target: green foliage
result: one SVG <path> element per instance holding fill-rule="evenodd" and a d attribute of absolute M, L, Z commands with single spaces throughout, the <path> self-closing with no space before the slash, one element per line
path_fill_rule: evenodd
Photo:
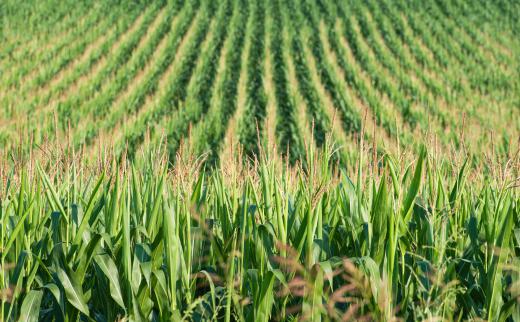
<path fill-rule="evenodd" d="M 246 83 L 247 91 L 246 108 L 248 112 L 244 114 L 239 131 L 239 135 L 240 143 L 242 144 L 247 155 L 252 157 L 259 154 L 260 147 L 257 138 L 263 134 L 263 121 L 266 115 L 266 97 L 263 86 L 263 75 L 265 51 L 265 3 L 263 0 L 255 1 L 251 9 L 252 21 L 250 39 L 251 43 L 247 60 L 247 79 Z"/>
<path fill-rule="evenodd" d="M 219 321 L 456 320 L 520 321 L 520 213 L 518 155 L 520 84 L 519 4 L 514 1 L 398 0 L 280 0 L 66 1 L 0 0 L 0 321 Z M 266 145 L 268 135 L 274 134 L 275 148 Z M 330 145 L 337 139 L 342 147 Z"/>
<path fill-rule="evenodd" d="M 514 316 L 518 275 L 519 194 L 516 188 L 466 180 L 468 170 L 463 165 L 453 181 L 445 175 L 455 170 L 448 166 L 434 166 L 435 161 L 424 149 L 414 164 L 406 166 L 386 155 L 382 174 L 365 180 L 337 173 L 324 153 L 310 160 L 308 175 L 299 170 L 278 170 L 269 160 L 261 161 L 256 169 L 242 173 L 238 181 L 226 179 L 218 169 L 208 175 L 194 167 L 167 173 L 164 164 L 138 163 L 129 168 L 107 168 L 99 176 L 83 170 L 64 169 L 50 176 L 47 168 L 10 178 L 12 186 L 1 199 L 1 289 L 12 291 L 10 299 L 3 301 L 2 318 L 7 321 L 19 319 L 29 321 L 54 319 L 75 320 L 93 319 L 112 320 L 123 317 L 133 320 L 223 320 L 268 321 L 277 317 L 283 320 L 301 319 L 320 320 L 367 317 L 375 320 L 406 319 L 487 319 L 491 321 L 508 321 Z M 192 174 L 179 177 L 175 172 Z"/>

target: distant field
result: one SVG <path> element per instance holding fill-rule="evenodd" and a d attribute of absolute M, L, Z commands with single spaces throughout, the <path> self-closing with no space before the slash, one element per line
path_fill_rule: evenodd
<path fill-rule="evenodd" d="M 429 321 L 520 321 L 520 0 L 179 0 L 170 1 L 0 0 L 0 321 Z"/>
<path fill-rule="evenodd" d="M 519 3 L 514 1 L 394 1 L 372 0 L 368 1 L 218 1 L 190 1 L 156 2 L 149 4 L 99 2 L 95 4 L 64 2 L 26 2 L 8 1 L 3 4 L 2 45 L 0 49 L 0 142 L 7 147 L 16 146 L 21 135 L 39 143 L 66 140 L 75 148 L 85 147 L 91 154 L 100 145 L 114 145 L 118 154 L 127 146 L 129 156 L 141 148 L 146 138 L 152 142 L 167 140 L 170 155 L 175 155 L 183 139 L 191 138 L 190 151 L 195 154 L 208 153 L 212 162 L 221 159 L 226 146 L 238 141 L 249 155 L 258 151 L 258 146 L 275 145 L 293 161 L 302 158 L 305 143 L 322 146 L 329 132 L 347 155 L 355 151 L 359 135 L 387 150 L 411 149 L 419 143 L 435 144 L 436 149 L 447 154 L 463 148 L 470 152 L 515 153 L 520 131 L 520 70 Z"/>

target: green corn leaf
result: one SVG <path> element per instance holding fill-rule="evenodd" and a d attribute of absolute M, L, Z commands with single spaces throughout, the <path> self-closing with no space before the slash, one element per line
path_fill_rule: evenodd
<path fill-rule="evenodd" d="M 37 290 L 31 290 L 26 295 L 21 307 L 21 313 L 18 322 L 35 322 L 39 320 L 40 308 L 43 296 L 43 291 Z"/>
<path fill-rule="evenodd" d="M 108 279 L 110 284 L 110 294 L 116 303 L 120 305 L 124 309 L 126 308 L 123 300 L 123 296 L 119 282 L 119 273 L 117 268 L 114 262 L 110 256 L 106 254 L 98 255 L 94 257 L 97 264 L 103 272 Z"/>
<path fill-rule="evenodd" d="M 415 171 L 412 181 L 405 198 L 402 209 L 402 215 L 405 221 L 408 222 L 412 211 L 414 202 L 420 188 L 423 169 L 426 156 L 426 150 L 423 148 L 420 155 L 419 159 L 418 159 Z"/>
<path fill-rule="evenodd" d="M 94 203 L 95 197 L 100 188 L 102 183 L 104 179 L 104 174 L 98 180 L 93 191 L 91 192 L 91 196 L 88 203 L 80 225 L 76 234 L 75 238 L 73 242 L 75 244 L 79 244 L 79 240 L 83 238 L 83 233 L 89 225 L 89 221 L 94 212 Z M 98 213 L 102 210 L 98 208 L 96 211 Z"/>
<path fill-rule="evenodd" d="M 2 250 L 3 254 L 3 258 L 5 261 L 5 257 L 9 254 L 9 251 L 12 245 L 21 232 L 24 225 L 24 222 L 27 216 L 31 211 L 34 204 L 34 200 L 33 200 L 28 207 L 18 219 L 18 223 L 10 234 L 9 240 L 5 246 Z"/>
<path fill-rule="evenodd" d="M 487 294 L 488 320 L 493 320 L 499 317 L 500 306 L 502 301 L 501 296 L 501 284 L 503 266 L 508 255 L 510 238 L 513 227 L 513 208 L 510 207 L 502 224 L 499 231 L 499 234 L 494 245 L 494 250 L 493 257 L 488 273 L 488 279 Z"/>
<path fill-rule="evenodd" d="M 273 287 L 274 283 L 274 274 L 271 272 L 267 272 L 265 276 L 262 279 L 262 283 L 256 306 L 255 320 L 258 321 L 265 321 L 265 322 L 269 321 L 272 309 L 272 306 L 274 302 L 274 298 L 272 292 Z"/>
<path fill-rule="evenodd" d="M 57 275 L 62 285 L 65 292 L 65 295 L 70 304 L 71 304 L 79 311 L 89 317 L 89 309 L 81 286 L 76 280 L 73 274 L 68 274 L 61 268 L 57 268 Z"/>
<path fill-rule="evenodd" d="M 57 210 L 59 211 L 66 222 L 69 223 L 69 219 L 60 199 L 59 200 L 58 194 L 57 194 L 48 177 L 40 166 L 38 164 L 37 168 L 44 185 L 46 189 L 46 194 L 48 201 L 52 206 L 53 210 Z"/>

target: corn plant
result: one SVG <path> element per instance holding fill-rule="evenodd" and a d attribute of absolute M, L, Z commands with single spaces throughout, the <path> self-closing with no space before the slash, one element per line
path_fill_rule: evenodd
<path fill-rule="evenodd" d="M 75 166 L 57 169 L 50 163 L 10 172 L 2 192 L 1 206 L 2 316 L 4 320 L 111 320 L 124 318 L 134 320 L 222 320 L 267 321 L 271 319 L 326 320 L 368 318 L 376 320 L 409 319 L 482 319 L 502 321 L 518 319 L 518 233 L 520 224 L 518 191 L 507 181 L 498 184 L 467 179 L 472 171 L 466 163 L 456 170 L 449 164 L 438 163 L 424 149 L 414 162 L 402 164 L 389 155 L 385 155 L 380 175 L 365 177 L 362 172 L 338 171 L 328 149 L 318 153 L 309 151 L 307 169 L 278 167 L 268 157 L 251 168 L 245 168 L 237 180 L 228 180 L 218 168 L 211 172 L 200 171 L 199 163 L 178 163 L 168 172 L 168 160 L 148 158 L 133 163 L 111 164 L 93 171 Z M 452 178 L 445 175 L 455 170 L 459 173 Z"/>

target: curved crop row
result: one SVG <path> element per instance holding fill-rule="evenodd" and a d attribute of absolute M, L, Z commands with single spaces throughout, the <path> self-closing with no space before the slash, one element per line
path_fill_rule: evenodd
<path fill-rule="evenodd" d="M 514 34 L 518 34 L 520 30 L 519 16 L 518 13 L 520 10 L 520 4 L 509 1 L 498 1 L 490 2 L 479 0 L 476 6 L 474 2 L 461 1 L 459 5 L 464 7 L 463 15 L 472 17 L 476 17 L 475 20 L 477 24 L 480 28 L 484 27 L 485 32 L 490 32 L 493 39 L 498 40 L 502 46 L 505 46 L 507 51 L 510 51 L 509 45 L 514 47 L 512 48 L 520 49 L 518 41 L 515 42 Z M 512 29 L 514 33 L 510 34 L 502 32 L 507 28 Z"/>
<path fill-rule="evenodd" d="M 82 56 L 88 46 L 98 38 L 102 38 L 107 29 L 117 23 L 120 18 L 119 12 L 115 11 L 105 19 L 88 34 L 83 37 L 73 46 L 56 57 L 50 62 L 42 66 L 32 78 L 27 80 L 16 90 L 17 94 L 10 97 L 15 101 L 10 103 L 11 104 L 24 107 L 27 111 L 33 111 L 37 110 L 38 102 L 45 99 L 45 95 L 41 92 L 45 87 L 49 87 L 53 80 L 66 70 L 66 68 L 72 64 L 72 62 Z"/>
<path fill-rule="evenodd" d="M 78 39 L 71 48 L 69 48 L 60 55 L 55 56 L 51 61 L 43 65 L 43 66 L 33 78 L 24 82 L 18 92 L 23 95 L 31 95 L 31 93 L 44 86 L 49 82 L 59 73 L 66 68 L 78 57 L 83 53 L 90 44 L 107 32 L 107 30 L 116 24 L 120 16 L 118 11 L 114 10 L 112 13 L 96 26 L 88 33 L 78 38 Z"/>
<path fill-rule="evenodd" d="M 434 74 L 434 77 L 439 77 L 441 84 L 434 82 L 434 79 L 430 78 L 430 81 L 424 80 L 425 83 L 435 95 L 441 95 L 448 102 L 453 103 L 454 99 L 451 91 L 447 87 L 452 85 L 449 79 L 447 79 L 439 64 L 429 57 L 424 48 L 420 46 L 421 39 L 414 38 L 399 11 L 394 8 L 396 7 L 387 0 L 379 0 L 374 6 L 378 7 L 380 6 L 384 16 L 389 20 L 389 23 L 393 28 L 396 37 L 400 40 L 402 44 L 408 48 L 416 63 L 420 67 Z"/>
<path fill-rule="evenodd" d="M 211 29 L 211 35 L 204 45 L 207 49 L 200 58 L 189 82 L 186 95 L 186 101 L 183 107 L 174 113 L 168 121 L 164 123 L 168 131 L 167 136 L 168 147 L 172 155 L 178 151 L 180 141 L 187 132 L 190 125 L 197 124 L 210 108 L 214 93 L 215 81 L 217 74 L 220 57 L 225 42 L 227 38 L 231 20 L 235 9 L 231 1 L 227 1 L 220 5 L 215 20 L 214 25 Z M 130 156 L 134 154 L 138 144 L 142 141 L 147 126 L 151 124 L 152 120 L 147 120 L 151 123 L 141 123 L 138 130 L 132 130 L 136 135 L 130 137 L 129 152 Z M 151 133 L 158 137 L 161 133 Z"/>
<path fill-rule="evenodd" d="M 211 165 L 216 165 L 219 159 L 219 151 L 230 120 L 236 110 L 238 86 L 241 72 L 240 63 L 244 51 L 246 36 L 246 30 L 250 24 L 248 24 L 250 8 L 248 2 L 241 0 L 237 5 L 238 12 L 231 24 L 231 33 L 229 37 L 229 42 L 226 46 L 226 57 L 224 57 L 224 63 L 225 69 L 220 77 L 221 81 L 216 88 L 216 95 L 206 117 L 198 124 L 194 134 L 195 140 L 194 152 L 198 154 L 207 153 L 206 162 Z"/>
<path fill-rule="evenodd" d="M 425 96 L 408 75 L 402 71 L 391 54 L 387 52 L 380 42 L 376 38 L 376 32 L 371 22 L 367 16 L 367 12 L 359 5 L 354 5 L 353 9 L 360 27 L 360 31 L 369 46 L 375 55 L 378 61 L 396 80 L 398 86 L 392 86 L 389 82 L 385 85 L 390 97 L 395 99 L 402 105 L 407 106 L 411 106 L 415 103 L 426 109 L 426 113 L 423 111 L 417 113 L 420 124 L 424 118 L 425 114 L 429 112 L 434 112 L 436 116 L 440 116 L 442 122 L 442 115 L 438 115 L 438 110 L 426 95 Z"/>
<path fill-rule="evenodd" d="M 300 37 L 300 28 L 296 14 L 296 9 L 293 2 L 287 2 L 283 8 L 283 16 L 285 16 L 285 21 L 290 26 L 291 50 L 295 71 L 298 82 L 298 88 L 305 101 L 307 107 L 309 118 L 312 120 L 314 137 L 317 146 L 320 147 L 325 143 L 326 135 L 331 128 L 330 120 L 323 109 L 322 103 L 311 79 L 310 73 L 304 53 L 303 44 Z"/>
<path fill-rule="evenodd" d="M 412 52 L 408 52 L 406 48 L 404 47 L 405 41 L 402 28 L 398 23 L 394 24 L 395 20 L 389 19 L 390 14 L 388 9 L 385 5 L 385 3 L 380 4 L 373 0 L 366 2 L 372 16 L 376 23 L 379 35 L 382 37 L 386 45 L 390 50 L 401 67 L 403 71 L 411 73 L 420 79 L 422 83 L 431 94 L 435 97 L 441 97 L 448 100 L 448 96 L 445 90 L 445 87 L 440 84 L 434 79 L 422 71 L 422 66 L 417 64 Z"/>
<path fill-rule="evenodd" d="M 86 3 L 77 5 L 72 11 L 69 4 L 52 9 L 48 8 L 49 4 L 40 2 L 39 5 L 31 4 L 31 11 L 26 11 L 20 8 L 18 3 L 16 6 L 3 5 L 2 10 L 4 17 L 0 26 L 3 47 L 0 48 L 0 68 L 3 72 L 1 80 L 5 79 L 6 74 L 11 74 L 12 71 L 21 68 L 29 63 L 37 63 L 33 59 L 38 57 L 42 57 L 42 53 L 48 50 L 52 50 L 64 43 L 63 39 L 69 37 L 69 35 L 75 31 L 75 27 L 99 13 Z M 40 14 L 47 15 L 47 21 L 39 21 L 34 26 L 30 26 L 28 20 L 37 18 Z M 25 33 L 17 32 L 23 28 L 20 25 L 31 30 Z"/>
<path fill-rule="evenodd" d="M 46 90 L 45 94 L 39 95 L 32 104 L 39 106 L 43 106 L 49 103 L 54 98 L 66 92 L 82 77 L 91 71 L 102 59 L 107 57 L 112 46 L 122 37 L 138 16 L 139 11 L 125 14 L 125 19 L 118 21 L 112 32 L 109 35 L 98 47 L 93 49 L 92 53 L 83 61 L 79 62 L 64 76 L 58 80 L 48 88 Z"/>
<path fill-rule="evenodd" d="M 325 55 L 322 42 L 319 36 L 320 32 L 318 25 L 318 19 L 316 16 L 315 9 L 310 7 L 309 1 L 303 1 L 301 4 L 302 11 L 311 28 L 309 35 L 310 48 L 315 60 L 320 78 L 326 90 L 331 97 L 335 108 L 340 111 L 340 116 L 342 120 L 343 127 L 346 132 L 352 134 L 359 133 L 361 130 L 361 121 L 358 113 L 353 106 L 354 104 L 348 93 L 343 94 L 338 85 L 338 81 L 335 74 L 333 73 Z"/>
<path fill-rule="evenodd" d="M 79 88 L 75 94 L 66 98 L 65 100 L 58 102 L 57 109 L 58 114 L 63 118 L 70 117 L 74 112 L 71 110 L 78 109 L 76 113 L 80 114 L 81 108 L 94 98 L 101 94 L 104 89 L 103 85 L 109 80 L 113 80 L 118 71 L 130 60 L 141 39 L 144 37 L 155 18 L 161 7 L 157 5 L 153 5 L 144 13 L 144 17 L 137 29 L 117 50 L 114 54 L 110 56 L 105 66 L 90 81 Z M 65 126 L 68 122 L 62 122 Z"/>
<path fill-rule="evenodd" d="M 228 62 L 232 50 L 226 44 L 239 35 L 230 29 L 243 14 L 236 3 L 221 4 L 206 0 L 178 0 L 174 3 L 165 0 L 153 3 L 111 4 L 104 2 L 93 5 L 82 2 L 67 15 L 61 2 L 54 13 L 42 14 L 39 10 L 51 10 L 51 6 L 39 3 L 33 9 L 24 2 L 2 28 L 19 25 L 23 16 L 37 25 L 7 31 L 1 59 L 11 59 L 3 53 L 11 53 L 13 64 L 1 77 L 0 110 L 0 142 L 11 147 L 16 136 L 31 136 L 37 145 L 70 136 L 74 148 L 84 145 L 89 149 L 109 137 L 121 150 L 128 139 L 130 155 L 142 146 L 149 132 L 157 142 L 160 131 L 167 132 L 170 156 L 177 153 L 183 139 L 192 138 L 191 127 L 195 129 L 196 138 L 190 147 L 199 152 L 210 151 L 210 162 L 218 161 L 223 142 L 232 144 L 237 137 L 248 156 L 259 155 L 265 142 L 275 142 L 280 152 L 287 153 L 292 163 L 300 159 L 305 140 L 322 147 L 328 134 L 341 145 L 362 131 L 365 139 L 381 142 L 396 141 L 401 147 L 413 144 L 414 136 L 422 134 L 447 150 L 472 137 L 474 146 L 497 141 L 487 134 L 498 127 L 502 118 L 513 119 L 513 125 L 497 129 L 499 140 L 510 142 L 516 137 L 520 81 L 520 43 L 515 37 L 514 5 L 502 0 L 476 8 L 465 2 L 434 0 L 423 3 L 405 0 L 356 0 L 247 1 L 247 32 L 237 44 L 250 50 Z M 69 32 L 63 29 L 70 21 L 57 22 L 56 17 L 77 20 Z M 36 40 L 21 34 L 29 29 Z M 7 0 L 9 10 L 14 10 L 14 0 Z M 239 80 L 240 84 L 228 84 L 229 78 Z M 33 21 L 32 10 L 42 21 Z M 56 37 L 46 33 L 56 28 Z M 46 38 L 54 43 L 40 43 Z M 502 16 L 504 21 L 492 21 Z M 38 51 L 35 44 L 43 45 Z"/>
<path fill-rule="evenodd" d="M 511 91 L 514 83 L 510 81 L 511 76 L 507 74 L 502 70 L 501 66 L 497 66 L 494 61 L 486 57 L 482 52 L 483 48 L 470 39 L 465 31 L 460 29 L 452 19 L 450 15 L 445 15 L 440 8 L 441 6 L 435 1 L 432 6 L 434 10 L 430 10 L 431 18 L 435 18 L 447 31 L 447 34 L 451 36 L 450 40 L 451 44 L 456 42 L 467 57 L 473 58 L 464 60 L 470 64 L 468 69 L 472 72 L 469 80 L 472 87 L 484 93 L 490 93 L 499 91 L 506 92 Z"/>
<path fill-rule="evenodd" d="M 471 90 L 475 90 L 476 86 L 475 82 L 471 82 L 472 76 L 475 72 L 475 65 L 470 63 L 466 58 L 461 49 L 457 41 L 450 41 L 452 38 L 445 29 L 429 16 L 417 8 L 415 10 L 411 9 L 407 3 L 402 1 L 395 2 L 399 6 L 399 10 L 412 10 L 413 14 L 408 15 L 408 19 L 413 30 L 417 33 L 419 37 L 428 42 L 428 46 L 435 54 L 436 59 L 443 64 L 445 69 L 452 72 L 450 77 L 454 78 L 452 88 L 457 92 L 462 92 L 465 98 L 469 95 L 468 90 L 464 89 L 465 85 L 461 82 L 465 80 L 470 80 Z M 463 73 L 453 73 L 455 65 L 462 69 Z"/>
<path fill-rule="evenodd" d="M 30 102 L 28 106 L 20 106 L 17 110 L 24 118 L 18 117 L 12 120 L 13 128 L 19 126 L 25 129 L 34 136 L 35 143 L 47 138 L 53 138 L 55 133 L 55 123 L 48 120 L 60 115 L 60 109 L 73 109 L 78 110 L 93 96 L 99 94 L 101 85 L 109 80 L 112 74 L 128 59 L 139 40 L 145 33 L 147 28 L 153 20 L 155 14 L 160 7 L 155 5 L 150 5 L 134 23 L 131 28 L 133 33 L 123 35 L 121 40 L 118 40 L 117 46 L 110 49 L 110 53 L 99 67 L 92 70 L 92 75 L 79 75 L 79 71 L 76 71 L 67 77 L 67 82 L 76 82 L 76 84 L 71 83 L 65 92 L 59 93 L 57 89 L 51 88 L 51 93 L 58 95 L 42 106 L 35 105 L 41 100 L 46 101 L 50 96 L 35 97 L 34 101 Z M 63 122 L 62 128 L 67 128 L 67 122 Z"/>
<path fill-rule="evenodd" d="M 130 131 L 125 134 L 124 140 L 127 144 L 129 155 L 130 158 L 143 140 L 147 129 L 152 126 L 162 118 L 176 111 L 185 99 L 187 94 L 187 87 L 197 63 L 200 52 L 200 47 L 207 35 L 211 20 L 209 13 L 215 4 L 210 3 L 203 7 L 207 9 L 200 12 L 204 12 L 195 32 L 192 39 L 190 39 L 185 53 L 181 58 L 179 68 L 173 73 L 168 81 L 167 90 L 164 96 L 159 98 L 154 107 L 152 107 L 148 113 L 140 118 L 137 123 Z M 173 136 L 177 129 L 174 127 L 168 127 L 166 131 L 170 131 L 167 136 Z M 168 141 L 169 145 L 175 144 Z"/>
<path fill-rule="evenodd" d="M 377 125 L 381 125 L 391 137 L 396 135 L 395 121 L 391 119 L 378 97 L 374 92 L 363 80 L 355 69 L 352 62 L 347 59 L 347 55 L 344 48 L 341 46 L 340 39 L 335 27 L 336 18 L 332 15 L 329 1 L 318 1 L 318 3 L 326 24 L 327 34 L 327 39 L 332 50 L 335 54 L 337 62 L 344 75 L 344 79 L 349 86 L 356 91 L 358 96 L 372 111 Z"/>
<path fill-rule="evenodd" d="M 36 74 L 42 66 L 46 66 L 48 63 L 53 61 L 56 56 L 66 54 L 68 49 L 76 44 L 77 39 L 81 39 L 86 34 L 90 32 L 92 28 L 100 23 L 100 20 L 104 20 L 104 10 L 92 10 L 92 15 L 89 15 L 84 22 L 65 37 L 59 40 L 57 44 L 53 45 L 50 49 L 43 52 L 39 52 L 37 56 L 32 58 L 28 62 L 25 60 L 21 62 L 20 66 L 15 69 L 13 69 L 11 73 L 7 75 L 7 79 L 3 79 L 3 83 L 6 88 L 16 87 L 17 88 L 25 83 L 25 80 L 31 78 Z"/>
<path fill-rule="evenodd" d="M 259 145 L 258 136 L 263 136 L 263 125 L 266 114 L 267 99 L 263 85 L 263 77 L 265 50 L 264 42 L 265 36 L 265 4 L 263 0 L 259 0 L 254 2 L 251 9 L 252 21 L 252 31 L 250 35 L 251 42 L 249 54 L 247 61 L 247 79 L 246 83 L 247 89 L 246 111 L 240 121 L 239 134 L 239 140 L 248 156 L 259 155 Z"/>
<path fill-rule="evenodd" d="M 123 98 L 123 101 L 118 104 L 112 104 L 111 109 L 107 111 L 107 115 L 103 118 L 98 126 L 89 130 L 85 138 L 85 143 L 90 144 L 93 138 L 101 131 L 110 131 L 125 115 L 133 115 L 139 111 L 147 99 L 157 93 L 160 79 L 170 65 L 174 63 L 174 59 L 180 43 L 183 37 L 187 32 L 196 10 L 190 10 L 190 12 L 184 15 L 182 20 L 179 25 L 172 26 L 170 21 L 166 33 L 161 42 L 166 42 L 161 52 L 155 52 L 146 62 L 142 61 L 142 66 L 146 66 L 150 69 L 137 86 L 133 87 L 128 96 Z M 170 12 L 176 9 L 166 9 Z M 155 54 L 160 55 L 155 59 Z M 159 50 L 157 45 L 155 51 Z M 144 67 L 140 69 L 145 71 Z"/>
<path fill-rule="evenodd" d="M 345 7 L 337 3 L 338 12 L 340 17 L 343 22 L 343 30 L 344 36 L 348 41 L 355 57 L 362 67 L 369 75 L 372 80 L 372 85 L 382 93 L 385 93 L 392 100 L 406 122 L 413 128 L 418 124 L 424 123 L 424 119 L 412 107 L 412 103 L 402 95 L 402 93 L 393 86 L 388 79 L 385 78 L 383 73 L 376 66 L 373 60 L 362 46 L 358 35 L 354 28 L 352 19 L 345 11 Z M 420 125 L 424 129 L 424 124 Z M 354 3 L 353 8 L 357 7 Z"/>
<path fill-rule="evenodd" d="M 171 27 L 171 22 L 174 16 L 175 10 L 169 10 L 165 7 L 166 13 L 155 30 L 152 31 L 152 34 L 148 41 L 140 51 L 136 52 L 132 56 L 126 65 L 122 68 L 118 69 L 112 82 L 102 90 L 101 95 L 98 95 L 84 104 L 81 108 L 73 108 L 73 106 L 60 104 L 58 110 L 60 113 L 60 119 L 62 126 L 66 125 L 69 121 L 75 125 L 81 117 L 84 117 L 85 113 L 95 113 L 96 119 L 103 119 L 106 115 L 118 95 L 127 87 L 153 54 L 161 40 L 166 37 Z"/>
<path fill-rule="evenodd" d="M 440 121 L 442 128 L 446 128 L 453 120 L 447 116 L 445 111 L 441 110 L 435 98 L 428 95 L 428 92 L 438 96 L 440 93 L 434 85 L 432 93 L 432 82 L 424 76 L 423 72 L 419 69 L 414 69 L 415 65 L 408 60 L 400 43 L 392 32 L 394 30 L 384 22 L 383 17 L 377 6 L 372 6 L 370 1 L 366 1 L 369 6 L 368 10 L 372 19 L 368 19 L 365 11 L 358 15 L 363 32 L 367 35 L 367 39 L 383 66 L 395 76 L 399 83 L 399 90 L 403 92 L 409 100 L 419 105 L 426 112 L 422 115 L 431 114 Z M 418 81 L 409 75 L 414 75 L 425 86 L 424 89 L 417 85 Z M 382 38 L 380 42 L 379 37 Z"/>
<path fill-rule="evenodd" d="M 499 63 L 503 65 L 507 64 L 514 63 L 510 56 L 504 54 L 500 49 L 501 39 L 493 39 L 492 43 L 487 36 L 485 39 L 475 20 L 473 15 L 467 16 L 460 6 L 464 4 L 451 1 L 447 1 L 442 4 L 438 3 L 439 6 L 444 15 L 450 19 L 462 30 L 470 37 L 472 42 L 478 46 L 484 48 L 486 52 L 491 53 L 492 57 Z M 492 38 L 499 36 L 495 33 Z"/>
<path fill-rule="evenodd" d="M 278 139 L 280 150 L 283 154 L 287 150 L 289 154 L 288 156 L 291 163 L 301 159 L 303 146 L 296 121 L 295 108 L 288 89 L 287 68 L 283 52 L 283 34 L 284 25 L 281 17 L 280 4 L 278 0 L 268 2 L 271 7 L 270 11 L 272 14 L 272 25 L 268 32 L 270 36 L 270 45 L 272 60 L 272 70 L 277 110 L 276 132 Z"/>
<path fill-rule="evenodd" d="M 482 68 L 488 69 L 489 65 L 488 60 L 483 52 L 482 46 L 474 39 L 468 39 L 467 31 L 460 27 L 449 12 L 446 12 L 447 8 L 445 4 L 440 4 L 436 1 L 432 1 L 430 13 L 433 18 L 438 19 L 438 23 L 447 31 L 447 34 L 451 35 L 458 43 L 464 54 L 469 57 L 473 58 L 472 61 Z"/>

